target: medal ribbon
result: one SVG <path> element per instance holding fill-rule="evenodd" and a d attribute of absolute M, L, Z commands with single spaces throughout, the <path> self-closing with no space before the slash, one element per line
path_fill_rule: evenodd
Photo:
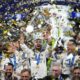
<path fill-rule="evenodd" d="M 39 55 L 35 54 L 35 60 L 38 62 L 35 64 L 39 65 L 40 61 L 40 53 Z"/>
<path fill-rule="evenodd" d="M 12 58 L 13 58 L 13 61 L 11 60 L 11 58 L 9 58 L 11 64 L 12 63 L 14 65 L 14 70 L 16 70 L 16 66 L 17 64 L 16 64 L 16 56 L 14 54 Z M 13 61 L 14 61 L 14 62 Z"/>

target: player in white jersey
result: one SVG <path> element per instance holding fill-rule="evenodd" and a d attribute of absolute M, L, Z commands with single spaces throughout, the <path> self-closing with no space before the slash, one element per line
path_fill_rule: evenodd
<path fill-rule="evenodd" d="M 36 39 L 34 42 L 34 49 L 32 49 L 28 48 L 25 44 L 20 44 L 23 51 L 27 54 L 27 58 L 29 59 L 31 71 L 32 76 L 38 79 L 41 78 L 45 77 L 47 75 L 47 71 L 46 60 L 46 55 L 48 52 L 47 46 L 45 50 L 42 48 L 42 43 L 41 45 L 42 41 L 41 39 Z"/>

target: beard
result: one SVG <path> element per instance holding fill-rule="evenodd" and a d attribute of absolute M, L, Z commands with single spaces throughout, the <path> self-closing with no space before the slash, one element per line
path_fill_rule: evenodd
<path fill-rule="evenodd" d="M 80 77 L 75 76 L 75 77 L 72 78 L 72 80 L 80 80 Z"/>
<path fill-rule="evenodd" d="M 5 75 L 5 77 L 9 78 L 12 77 L 12 73 L 10 72 L 6 72 Z"/>
<path fill-rule="evenodd" d="M 42 46 L 41 45 L 37 45 L 36 48 L 36 49 L 40 51 Z"/>

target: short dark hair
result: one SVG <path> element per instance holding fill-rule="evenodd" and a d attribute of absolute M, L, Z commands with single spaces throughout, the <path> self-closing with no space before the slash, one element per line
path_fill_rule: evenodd
<path fill-rule="evenodd" d="M 80 67 L 77 66 L 73 68 L 73 71 L 77 69 L 80 69 Z"/>
<path fill-rule="evenodd" d="M 27 72 L 31 75 L 31 70 L 29 69 L 24 69 L 20 72 L 22 73 Z"/>
<path fill-rule="evenodd" d="M 11 63 L 6 64 L 9 66 L 13 66 L 11 67 L 14 68 L 14 65 Z"/>
<path fill-rule="evenodd" d="M 68 41 L 74 43 L 72 44 L 76 46 L 77 44 L 75 40 L 73 39 L 71 39 Z"/>

